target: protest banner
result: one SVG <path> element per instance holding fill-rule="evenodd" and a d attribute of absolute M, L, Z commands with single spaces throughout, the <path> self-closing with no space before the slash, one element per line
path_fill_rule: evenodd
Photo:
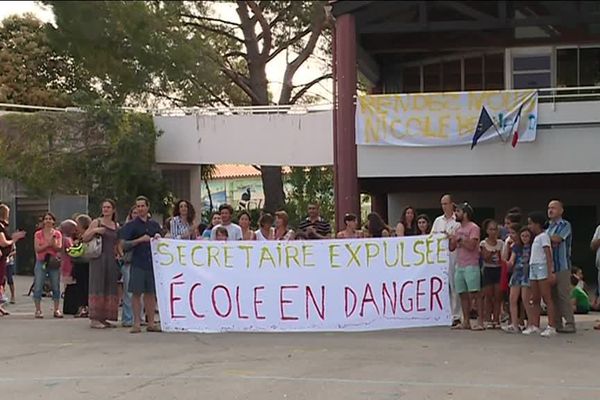
<path fill-rule="evenodd" d="M 448 279 L 448 239 L 442 235 L 395 238 L 277 242 L 273 241 L 234 242 L 188 241 L 161 239 L 152 241 L 153 261 L 162 330 L 167 331 L 220 332 L 227 331 L 355 331 L 447 325 L 451 322 Z"/>
<path fill-rule="evenodd" d="M 511 91 L 482 91 L 443 93 L 393 94 L 385 95 L 364 95 L 358 97 L 356 111 L 356 144 L 361 145 L 419 147 L 470 145 L 483 107 L 487 110 L 496 127 L 480 137 L 479 142 L 494 140 L 508 142 L 513 132 L 518 130 L 520 143 L 535 141 L 538 117 L 538 95 L 536 90 L 513 90 Z"/>

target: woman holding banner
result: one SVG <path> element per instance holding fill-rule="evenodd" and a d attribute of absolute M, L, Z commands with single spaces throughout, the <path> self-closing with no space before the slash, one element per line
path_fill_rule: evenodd
<path fill-rule="evenodd" d="M 374 238 L 379 237 L 390 237 L 391 229 L 375 211 L 367 216 L 367 225 L 369 236 Z"/>

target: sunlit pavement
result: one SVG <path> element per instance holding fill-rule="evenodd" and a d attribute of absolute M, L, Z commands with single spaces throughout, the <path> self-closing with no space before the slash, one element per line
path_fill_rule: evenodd
<path fill-rule="evenodd" d="M 44 299 L 45 320 L 34 320 L 32 300 L 22 295 L 31 283 L 31 277 L 17 277 L 17 304 L 5 306 L 13 315 L 0 318 L 0 392 L 15 399 L 289 399 L 508 399 L 536 398 L 545 399 L 600 399 L 600 383 L 598 376 L 600 333 L 591 329 L 599 313 L 578 318 L 579 332 L 573 335 L 561 335 L 548 339 L 506 334 L 500 331 L 473 332 L 455 331 L 445 328 L 400 330 L 363 333 L 241 334 L 188 334 L 144 333 L 132 336 L 127 329 L 91 330 L 87 321 L 68 317 L 62 320 L 51 319 L 50 300 Z"/>

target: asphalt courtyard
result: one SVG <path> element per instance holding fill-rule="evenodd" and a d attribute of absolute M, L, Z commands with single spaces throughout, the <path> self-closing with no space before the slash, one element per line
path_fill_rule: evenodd
<path fill-rule="evenodd" d="M 600 399 L 600 381 L 598 377 L 600 333 L 592 330 L 594 321 L 600 314 L 579 317 L 579 333 L 546 339 L 505 334 L 500 331 L 473 332 L 451 331 L 446 328 L 398 330 L 365 333 L 191 334 L 144 333 L 132 336 L 125 328 L 98 331 L 90 329 L 86 320 L 67 318 L 60 320 L 50 318 L 50 302 L 44 298 L 45 320 L 34 320 L 32 300 L 22 295 L 31 283 L 31 278 L 17 277 L 17 304 L 6 306 L 13 314 L 0 319 L 0 396 L 18 399 L 261 399 L 509 399 Z"/>

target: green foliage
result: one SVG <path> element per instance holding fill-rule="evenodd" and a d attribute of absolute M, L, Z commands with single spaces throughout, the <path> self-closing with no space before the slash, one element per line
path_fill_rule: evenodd
<path fill-rule="evenodd" d="M 321 215 L 332 223 L 334 218 L 333 167 L 314 167 L 310 168 L 292 167 L 291 173 L 287 175 L 286 180 L 291 189 L 288 193 L 288 201 L 285 208 L 290 217 L 290 224 L 295 227 L 302 219 L 306 217 L 307 208 L 309 203 L 315 201 L 320 205 Z"/>
<path fill-rule="evenodd" d="M 19 181 L 35 194 L 44 196 L 51 193 L 74 194 L 88 194 L 90 198 L 90 212 L 95 213 L 102 199 L 108 197 L 116 200 L 122 213 L 128 209 L 137 195 L 143 194 L 149 197 L 156 211 L 163 211 L 168 201 L 166 187 L 159 173 L 155 168 L 155 144 L 157 135 L 151 115 L 124 112 L 120 110 L 99 106 L 83 112 L 67 112 L 12 113 L 0 116 L 0 144 L 4 150 L 0 154 L 0 175 Z"/>
<path fill-rule="evenodd" d="M 0 102 L 9 103 L 45 106 L 65 107 L 72 104 L 71 95 L 76 88 L 85 89 L 85 83 L 79 79 L 85 75 L 68 57 L 63 56 L 55 51 L 50 44 L 42 23 L 32 15 L 27 14 L 23 16 L 11 16 L 2 20 L 0 27 Z"/>

